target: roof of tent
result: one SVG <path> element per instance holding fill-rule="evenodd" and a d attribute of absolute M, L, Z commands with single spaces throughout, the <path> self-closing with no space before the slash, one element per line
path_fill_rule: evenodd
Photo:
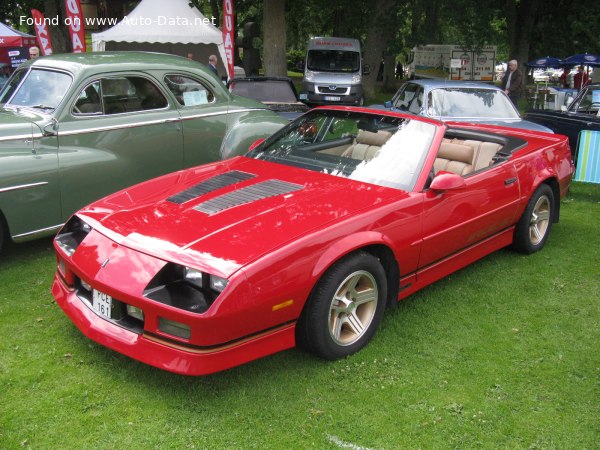
<path fill-rule="evenodd" d="M 25 46 L 35 45 L 35 36 L 30 35 L 19 31 L 12 28 L 4 23 L 0 22 L 0 47 Z"/>
<path fill-rule="evenodd" d="M 197 8 L 189 6 L 188 0 L 172 0 L 167 4 L 162 0 L 142 0 L 135 9 L 115 26 L 102 32 L 92 34 L 92 46 L 94 51 L 104 51 L 107 42 L 150 43 L 215 44 L 223 61 L 225 60 L 222 32 L 200 13 Z"/>

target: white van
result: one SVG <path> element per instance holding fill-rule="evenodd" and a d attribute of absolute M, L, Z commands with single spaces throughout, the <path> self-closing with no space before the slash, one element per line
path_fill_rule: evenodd
<path fill-rule="evenodd" d="M 309 40 L 304 70 L 302 99 L 313 105 L 326 104 L 363 105 L 364 101 L 362 82 L 362 76 L 370 73 L 368 66 L 363 67 L 360 45 L 358 39 L 327 37 L 316 37 Z"/>

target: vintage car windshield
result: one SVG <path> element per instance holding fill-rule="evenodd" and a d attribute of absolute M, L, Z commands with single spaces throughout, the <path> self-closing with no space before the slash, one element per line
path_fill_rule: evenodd
<path fill-rule="evenodd" d="M 69 75 L 61 72 L 39 69 L 32 69 L 28 73 L 22 72 L 17 73 L 10 81 L 1 95 L 0 99 L 0 103 L 5 103 L 5 106 L 28 107 L 50 112 L 54 110 L 64 98 L 71 83 L 72 79 Z M 22 78 L 25 79 L 19 84 Z"/>
<path fill-rule="evenodd" d="M 308 52 L 307 63 L 307 68 L 312 71 L 335 72 L 358 72 L 360 68 L 360 56 L 359 52 L 335 50 L 311 50 Z"/>
<path fill-rule="evenodd" d="M 245 80 L 235 80 L 233 87 L 233 93 L 241 96 L 250 98 L 262 102 L 296 103 L 298 100 L 288 81 L 282 80 L 267 80 L 263 81 Z"/>
<path fill-rule="evenodd" d="M 488 118 L 519 119 L 520 117 L 508 97 L 498 90 L 492 89 L 456 88 L 445 88 L 431 90 L 428 95 L 428 115 L 434 117 L 473 118 Z"/>
<path fill-rule="evenodd" d="M 400 189 L 409 191 L 413 189 L 433 140 L 436 129 L 435 125 L 416 120 L 344 111 L 316 110 L 306 114 L 277 133 L 264 143 L 248 154 L 252 157 L 303 168 L 372 184 Z"/>

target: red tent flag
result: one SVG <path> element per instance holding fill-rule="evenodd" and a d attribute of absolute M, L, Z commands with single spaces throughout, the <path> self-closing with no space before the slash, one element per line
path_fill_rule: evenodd
<path fill-rule="evenodd" d="M 234 15 L 233 0 L 223 0 L 223 21 L 222 30 L 225 53 L 227 61 L 225 63 L 229 79 L 233 78 L 234 74 Z"/>
<path fill-rule="evenodd" d="M 40 49 L 42 56 L 50 55 L 53 53 L 51 41 L 47 24 L 45 20 L 44 16 L 40 11 L 36 9 L 32 9 L 31 11 L 35 29 L 37 40 L 38 45 Z"/>
<path fill-rule="evenodd" d="M 81 4 L 80 0 L 65 0 L 67 16 L 64 23 L 68 25 L 72 43 L 72 53 L 79 53 L 86 52 L 86 48 L 84 24 Z"/>

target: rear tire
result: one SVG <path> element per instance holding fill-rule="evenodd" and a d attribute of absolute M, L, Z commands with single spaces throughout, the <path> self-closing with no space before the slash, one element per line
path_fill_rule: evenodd
<path fill-rule="evenodd" d="M 299 343 L 308 350 L 324 359 L 335 360 L 352 354 L 363 348 L 370 340 L 376 331 L 383 317 L 387 295 L 387 283 L 384 269 L 377 258 L 367 252 L 360 252 L 351 255 L 337 262 L 324 274 L 315 287 L 307 303 L 297 326 L 297 335 Z"/>
<path fill-rule="evenodd" d="M 554 194 L 550 186 L 542 183 L 536 190 L 530 199 L 526 208 L 523 214 L 517 223 L 514 234 L 513 248 L 521 253 L 530 254 L 538 251 L 542 249 L 550 233 L 554 219 L 555 212 L 554 203 Z"/>

